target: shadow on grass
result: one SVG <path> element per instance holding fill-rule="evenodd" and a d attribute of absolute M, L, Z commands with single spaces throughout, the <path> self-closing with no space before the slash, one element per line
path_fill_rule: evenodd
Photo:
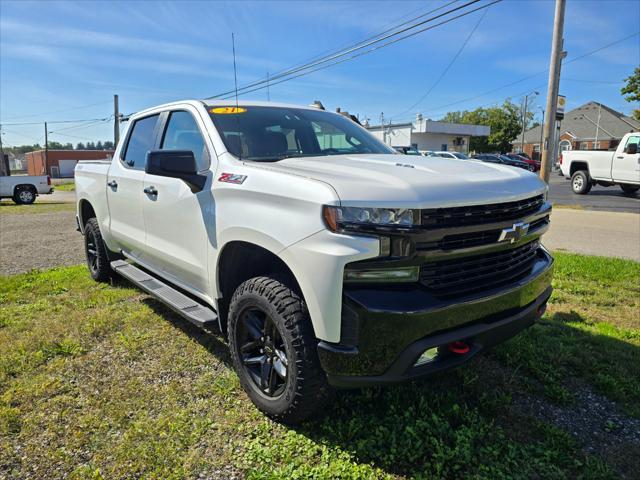
<path fill-rule="evenodd" d="M 630 408 L 640 402 L 637 380 L 640 376 L 640 349 L 634 345 L 605 334 L 588 332 L 571 326 L 566 322 L 586 323 L 577 312 L 561 312 L 495 348 L 489 357 L 498 358 L 500 362 L 476 360 L 458 369 L 406 385 L 343 393 L 330 408 L 331 415 L 307 423 L 296 430 L 317 443 L 333 445 L 352 453 L 361 462 L 370 463 L 390 473 L 410 476 L 422 474 L 444 477 L 466 474 L 533 476 L 553 476 L 556 468 L 570 475 L 598 468 L 584 459 L 582 449 L 586 444 L 602 458 L 607 459 L 618 472 L 628 471 L 637 460 L 622 457 L 610 458 L 608 448 L 634 440 L 632 434 L 607 430 L 611 412 L 603 407 L 602 411 L 581 409 L 580 398 L 573 405 L 562 407 L 572 411 L 578 422 L 583 422 L 598 431 L 581 430 L 586 436 L 573 439 L 566 433 L 571 426 L 552 423 L 552 419 L 543 415 L 533 418 L 521 415 L 512 408 L 513 395 L 531 396 L 530 385 L 532 379 L 564 388 L 573 384 L 576 376 L 595 386 L 596 390 Z M 588 436 L 603 440 L 601 445 Z M 587 414 L 592 418 L 579 418 Z"/>
<path fill-rule="evenodd" d="M 525 416 L 515 411 L 511 402 L 514 395 L 535 395 L 529 390 L 532 380 L 561 386 L 570 384 L 573 377 L 579 376 L 614 398 L 637 403 L 640 396 L 636 383 L 640 375 L 640 355 L 638 347 L 605 334 L 586 331 L 571 325 L 588 323 L 577 312 L 558 313 L 494 349 L 490 356 L 500 361 L 486 361 L 480 358 L 456 370 L 442 373 L 420 381 L 389 387 L 340 392 L 320 416 L 292 429 L 321 448 L 346 452 L 355 462 L 369 464 L 391 474 L 448 478 L 472 475 L 483 477 L 537 477 L 580 476 L 609 477 L 610 472 L 602 460 L 586 456 L 582 450 L 584 439 L 572 439 L 565 431 L 550 423 L 551 419 Z M 217 335 L 200 330 L 153 298 L 146 298 L 142 301 L 183 333 L 195 340 L 226 365 L 231 367 L 228 347 Z M 299 462 L 303 469 L 305 460 L 280 438 L 260 436 L 251 440 L 253 447 L 274 457 L 274 462 L 291 465 Z M 619 472 L 631 471 L 634 461 L 626 457 L 609 455 L 606 449 L 615 444 L 607 434 L 605 425 L 596 425 L 609 440 L 597 454 Z"/>
<path fill-rule="evenodd" d="M 173 326 L 192 339 L 196 341 L 225 365 L 230 368 L 233 368 L 228 347 L 224 342 L 218 333 L 210 332 L 201 329 L 190 323 L 181 316 L 173 311 L 158 300 L 152 297 L 147 297 L 141 301 L 148 306 L 159 316 L 165 319 Z"/>

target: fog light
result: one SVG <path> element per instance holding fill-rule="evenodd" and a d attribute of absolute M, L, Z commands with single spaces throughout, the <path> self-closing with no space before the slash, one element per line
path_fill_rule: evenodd
<path fill-rule="evenodd" d="M 397 283 L 406 282 L 414 282 L 418 281 L 419 275 L 419 267 L 409 267 L 407 268 L 381 269 L 373 270 L 345 270 L 344 275 L 345 282 L 364 282 L 362 283 L 375 282 Z"/>
<path fill-rule="evenodd" d="M 437 357 L 438 353 L 438 347 L 434 347 L 425 351 L 418 359 L 415 363 L 414 366 L 419 366 L 424 364 L 433 362 Z"/>

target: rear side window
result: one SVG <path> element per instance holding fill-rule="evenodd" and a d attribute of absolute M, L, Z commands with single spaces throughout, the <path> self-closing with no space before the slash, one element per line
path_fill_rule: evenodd
<path fill-rule="evenodd" d="M 130 135 L 128 141 L 124 157 L 124 161 L 126 165 L 135 169 L 144 170 L 146 157 L 147 152 L 153 149 L 155 142 L 155 129 L 159 115 L 152 116 L 143 118 L 135 121 Z"/>
<path fill-rule="evenodd" d="M 199 172 L 209 167 L 209 160 L 205 145 L 204 139 L 193 116 L 189 112 L 183 111 L 173 111 L 170 115 L 162 142 L 161 149 L 165 150 L 185 150 L 192 151 L 196 160 Z"/>

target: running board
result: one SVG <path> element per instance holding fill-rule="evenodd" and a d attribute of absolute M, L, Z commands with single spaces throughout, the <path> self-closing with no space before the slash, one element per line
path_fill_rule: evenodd
<path fill-rule="evenodd" d="M 218 326 L 218 317 L 214 310 L 201 304 L 164 283 L 146 272 L 127 262 L 122 260 L 117 260 L 110 263 L 111 268 L 117 273 L 136 285 L 143 290 L 152 295 L 193 324 L 204 329 L 212 329 Z"/>

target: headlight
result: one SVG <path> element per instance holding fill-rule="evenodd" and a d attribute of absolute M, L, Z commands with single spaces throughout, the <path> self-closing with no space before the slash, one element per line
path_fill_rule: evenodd
<path fill-rule="evenodd" d="M 387 231 L 409 229 L 420 224 L 420 215 L 419 210 L 409 209 L 398 209 L 351 207 L 323 206 L 323 210 L 322 214 L 326 225 L 333 232 L 378 230 Z"/>

